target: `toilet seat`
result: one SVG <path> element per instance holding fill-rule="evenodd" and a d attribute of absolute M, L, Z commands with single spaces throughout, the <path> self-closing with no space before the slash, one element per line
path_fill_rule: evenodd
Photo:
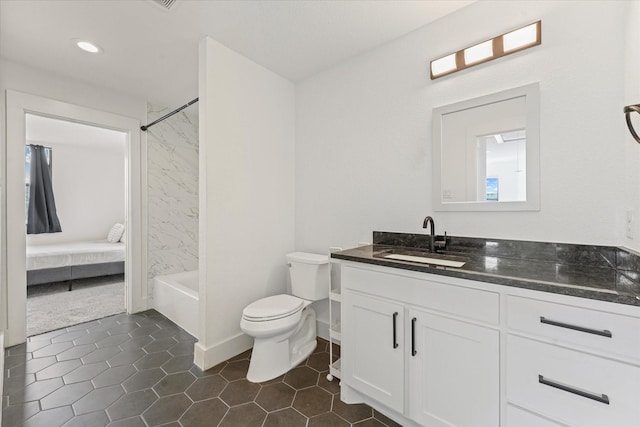
<path fill-rule="evenodd" d="M 290 316 L 302 310 L 304 306 L 304 300 L 291 295 L 282 294 L 264 298 L 249 304 L 243 311 L 242 317 L 246 320 L 256 322 L 263 322 L 285 318 Z"/>

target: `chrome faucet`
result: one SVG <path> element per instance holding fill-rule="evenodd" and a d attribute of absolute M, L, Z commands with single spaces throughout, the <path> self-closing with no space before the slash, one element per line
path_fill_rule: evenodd
<path fill-rule="evenodd" d="M 434 252 L 435 248 L 435 226 L 433 218 L 430 216 L 426 216 L 423 222 L 423 228 L 425 228 L 425 230 L 430 223 L 429 249 L 430 252 Z"/>

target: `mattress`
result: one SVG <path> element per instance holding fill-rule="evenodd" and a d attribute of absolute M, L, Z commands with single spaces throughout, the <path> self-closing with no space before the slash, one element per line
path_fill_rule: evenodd
<path fill-rule="evenodd" d="M 116 262 L 125 260 L 125 244 L 121 242 L 115 243 L 110 243 L 105 240 L 99 241 L 86 241 L 44 245 L 32 246 L 27 246 L 27 271 L 54 268 L 76 265 L 83 265 Z"/>

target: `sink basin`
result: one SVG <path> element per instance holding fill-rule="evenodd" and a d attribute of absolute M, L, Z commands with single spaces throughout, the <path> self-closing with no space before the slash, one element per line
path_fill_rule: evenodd
<path fill-rule="evenodd" d="M 411 262 L 448 267 L 459 268 L 465 265 L 470 260 L 461 256 L 429 252 L 422 250 L 407 248 L 399 248 L 394 248 L 386 249 L 376 253 L 374 257 L 384 258 L 392 260 Z"/>
<path fill-rule="evenodd" d="M 431 256 L 424 256 L 408 255 L 402 254 L 395 253 L 391 254 L 385 255 L 383 257 L 388 259 L 392 259 L 404 261 L 415 262 L 433 265 L 458 268 L 464 266 L 466 262 L 458 259 L 451 259 L 454 257 L 441 257 L 435 258 Z"/>

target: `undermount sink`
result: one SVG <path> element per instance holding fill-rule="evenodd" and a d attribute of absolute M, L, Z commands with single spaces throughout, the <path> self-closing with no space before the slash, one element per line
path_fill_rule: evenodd
<path fill-rule="evenodd" d="M 382 257 L 388 259 L 420 263 L 440 266 L 458 268 L 463 267 L 468 259 L 461 257 L 448 255 L 444 255 L 432 253 L 424 253 L 416 251 L 407 251 L 389 250 L 379 255 Z"/>
<path fill-rule="evenodd" d="M 442 266 L 459 268 L 464 266 L 465 262 L 461 261 L 456 261 L 445 259 L 440 259 L 428 257 L 417 256 L 398 254 L 391 254 L 383 256 L 384 258 L 393 259 L 412 262 L 416 262 Z"/>

